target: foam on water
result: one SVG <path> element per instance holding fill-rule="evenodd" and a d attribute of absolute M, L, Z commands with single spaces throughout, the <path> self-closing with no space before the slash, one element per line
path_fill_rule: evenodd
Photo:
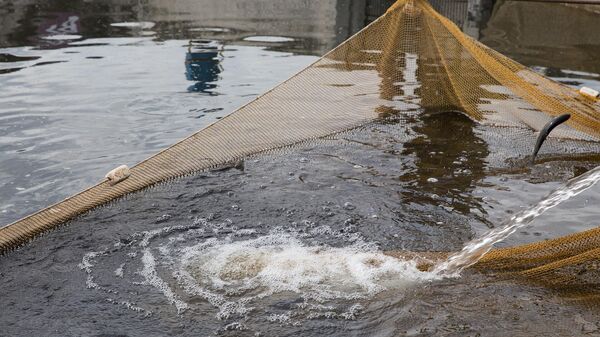
<path fill-rule="evenodd" d="M 273 43 L 290 42 L 295 40 L 294 38 L 281 36 L 250 36 L 243 39 L 244 41 L 253 42 L 266 42 Z"/>
<path fill-rule="evenodd" d="M 239 229 L 229 222 L 213 223 L 199 218 L 192 225 L 168 227 L 137 233 L 126 239 L 122 239 L 112 247 L 103 251 L 87 253 L 82 260 L 81 269 L 88 274 L 88 287 L 96 291 L 101 290 L 110 294 L 110 302 L 115 304 L 130 303 L 134 311 L 147 313 L 157 310 L 155 303 L 146 305 L 147 298 L 142 291 L 120 291 L 132 286 L 146 287 L 146 291 L 163 296 L 165 305 L 171 305 L 179 313 L 206 305 L 214 306 L 216 317 L 223 319 L 244 317 L 250 312 L 257 313 L 267 322 L 298 322 L 304 319 L 319 318 L 354 319 L 362 310 L 362 302 L 384 291 L 401 291 L 415 283 L 433 278 L 434 274 L 418 271 L 416 261 L 398 259 L 384 254 L 375 244 L 366 242 L 357 233 L 343 233 L 324 226 L 294 230 L 279 228 L 260 234 L 251 229 Z M 275 312 L 266 310 L 270 304 L 287 302 L 285 310 Z M 330 242 L 344 242 L 345 246 L 341 247 L 328 244 Z"/>
<path fill-rule="evenodd" d="M 210 245 L 195 246 L 185 250 L 181 260 L 183 269 L 193 275 L 199 284 L 216 289 L 225 289 L 229 292 L 263 287 L 270 293 L 283 292 L 287 291 L 299 293 L 322 301 L 327 299 L 344 298 L 350 299 L 359 298 L 393 287 L 401 286 L 411 281 L 419 279 L 415 263 L 403 261 L 384 255 L 377 251 L 370 251 L 356 245 L 342 248 L 336 248 L 324 246 L 306 246 L 298 238 L 288 234 L 271 234 L 249 240 L 233 242 L 217 241 Z"/>
<path fill-rule="evenodd" d="M 43 39 L 48 40 L 77 40 L 82 38 L 82 36 L 81 35 L 69 34 L 57 34 L 53 35 L 50 35 L 42 37 Z"/>
<path fill-rule="evenodd" d="M 150 29 L 154 27 L 156 23 L 152 22 L 146 22 L 142 21 L 140 22 L 125 22 L 111 23 L 110 25 L 114 27 L 139 28 L 144 29 Z"/>
<path fill-rule="evenodd" d="M 179 312 L 188 308 L 187 304 L 178 298 L 168 284 L 162 278 L 158 276 L 156 266 L 156 262 L 154 257 L 149 249 L 144 249 L 142 257 L 143 269 L 138 273 L 143 276 L 145 280 L 142 284 L 149 285 L 161 291 L 168 300 L 172 304 L 176 307 Z"/>

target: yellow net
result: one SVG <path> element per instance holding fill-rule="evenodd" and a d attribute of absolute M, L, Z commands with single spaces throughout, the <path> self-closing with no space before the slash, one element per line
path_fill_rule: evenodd
<path fill-rule="evenodd" d="M 588 305 L 596 306 L 600 304 L 600 227 L 587 231 L 551 240 L 514 247 L 494 250 L 485 255 L 475 266 L 479 270 L 499 273 L 505 276 L 514 277 L 545 286 L 557 291 L 570 300 Z"/>
<path fill-rule="evenodd" d="M 450 21 L 438 13 L 424 0 L 399 0 L 382 17 L 293 77 L 214 124 L 196 133 L 133 167 L 129 178 L 114 185 L 105 181 L 59 203 L 0 229 L 0 252 L 19 246 L 35 236 L 76 216 L 119 197 L 163 181 L 237 161 L 254 154 L 281 148 L 351 129 L 390 114 L 402 114 L 421 110 L 436 111 L 459 110 L 483 124 L 503 127 L 540 130 L 553 116 L 569 113 L 573 117 L 553 133 L 559 137 L 592 142 L 600 141 L 600 103 L 532 71 L 466 36 Z M 486 270 L 495 270 L 545 281 L 549 285 L 560 285 L 564 289 L 573 289 L 597 296 L 600 229 L 555 240 L 515 248 L 492 251 L 477 266 Z M 573 298 L 580 294 L 572 291 Z"/>

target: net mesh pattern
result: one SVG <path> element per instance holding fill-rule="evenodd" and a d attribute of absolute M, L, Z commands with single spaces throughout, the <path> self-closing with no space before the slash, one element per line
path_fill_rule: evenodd
<path fill-rule="evenodd" d="M 600 141 L 600 103 L 532 71 L 463 34 L 457 26 L 437 12 L 424 0 L 399 0 L 380 18 L 302 71 L 268 92 L 224 118 L 133 167 L 129 178 L 113 186 L 106 180 L 72 197 L 0 229 L 0 251 L 5 251 L 21 245 L 31 238 L 76 216 L 119 197 L 163 181 L 237 161 L 250 155 L 291 146 L 297 143 L 345 131 L 389 115 L 423 110 L 434 111 L 459 110 L 482 124 L 502 128 L 507 133 L 515 133 L 525 128 L 539 130 L 554 116 L 570 112 L 572 118 L 553 133 L 557 137 L 590 142 Z M 547 285 L 569 289 L 574 299 L 587 289 L 587 298 L 598 298 L 598 280 L 598 258 L 600 254 L 600 228 L 547 242 L 492 251 L 476 267 L 544 281 Z"/>
<path fill-rule="evenodd" d="M 600 228 L 595 228 L 590 230 L 550 240 L 520 246 L 494 250 L 484 256 L 475 267 L 480 270 L 487 272 L 499 273 L 505 276 L 514 277 L 547 287 L 561 293 L 567 299 L 596 307 L 600 304 Z"/>

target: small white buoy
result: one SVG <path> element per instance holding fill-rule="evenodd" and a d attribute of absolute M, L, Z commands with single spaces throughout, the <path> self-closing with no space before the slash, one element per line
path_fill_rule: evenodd
<path fill-rule="evenodd" d="M 122 165 L 112 170 L 105 175 L 105 179 L 106 177 L 112 186 L 126 179 L 131 175 L 130 170 L 127 165 Z"/>
<path fill-rule="evenodd" d="M 594 89 L 587 87 L 581 87 L 579 91 L 581 95 L 588 96 L 593 98 L 597 98 L 600 96 L 600 92 Z"/>

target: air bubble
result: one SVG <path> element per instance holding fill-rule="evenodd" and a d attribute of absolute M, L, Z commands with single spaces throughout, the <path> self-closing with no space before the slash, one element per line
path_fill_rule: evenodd
<path fill-rule="evenodd" d="M 346 202 L 345 204 L 344 202 L 343 208 L 347 210 L 354 210 L 356 208 L 352 203 L 348 202 Z"/>

